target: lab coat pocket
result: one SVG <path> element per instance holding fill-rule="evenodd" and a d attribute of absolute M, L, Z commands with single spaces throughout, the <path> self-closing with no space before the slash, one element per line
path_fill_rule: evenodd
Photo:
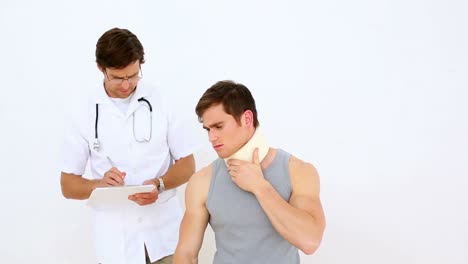
<path fill-rule="evenodd" d="M 112 166 L 109 162 L 107 158 L 107 156 L 103 150 L 98 151 L 93 148 L 93 143 L 89 143 L 90 159 L 90 167 L 95 178 L 102 178 L 105 172 L 109 170 Z"/>

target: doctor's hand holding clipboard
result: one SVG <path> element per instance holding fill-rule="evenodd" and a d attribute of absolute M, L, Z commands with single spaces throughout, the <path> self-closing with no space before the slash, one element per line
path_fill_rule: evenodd
<path fill-rule="evenodd" d="M 117 167 L 115 163 L 107 155 L 107 159 L 112 167 L 111 169 L 106 172 L 101 180 L 100 187 L 123 186 L 125 185 L 125 180 L 126 172 L 120 171 Z M 142 206 L 154 203 L 158 198 L 158 191 L 156 187 L 150 192 L 145 192 L 133 194 L 128 196 L 128 199 Z M 156 186 L 153 180 L 146 180 L 142 185 L 155 185 Z"/>
<path fill-rule="evenodd" d="M 158 198 L 158 190 L 155 185 L 155 187 L 152 192 L 140 193 L 135 194 L 128 197 L 129 199 L 142 206 L 151 204 L 155 202 Z M 143 184 L 143 185 L 154 184 L 154 181 L 152 180 L 146 180 Z"/>

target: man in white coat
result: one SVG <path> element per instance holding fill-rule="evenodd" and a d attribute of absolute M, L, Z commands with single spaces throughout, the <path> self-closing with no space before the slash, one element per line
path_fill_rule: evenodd
<path fill-rule="evenodd" d="M 99 85 L 94 94 L 70 119 L 71 124 L 65 136 L 61 157 L 61 186 L 64 197 L 71 199 L 88 199 L 95 188 L 101 187 L 131 185 L 155 184 L 153 191 L 128 196 L 131 205 L 93 210 L 96 254 L 98 263 L 107 264 L 163 264 L 172 263 L 172 258 L 178 239 L 178 230 L 182 215 L 175 188 L 186 182 L 194 172 L 195 164 L 192 154 L 195 146 L 191 131 L 184 122 L 180 122 L 168 107 L 168 103 L 157 90 L 143 83 L 141 66 L 144 62 L 144 49 L 137 37 L 127 29 L 114 28 L 104 33 L 99 39 L 96 46 L 96 60 L 98 69 L 103 73 L 103 83 Z M 83 178 L 88 159 L 90 163 L 91 177 Z"/>

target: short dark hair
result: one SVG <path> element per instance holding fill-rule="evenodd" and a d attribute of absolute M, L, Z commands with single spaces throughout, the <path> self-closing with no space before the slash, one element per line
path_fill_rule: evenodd
<path fill-rule="evenodd" d="M 233 116 L 239 124 L 241 116 L 247 109 L 253 112 L 254 127 L 258 127 L 259 125 L 255 101 L 249 89 L 242 84 L 227 80 L 224 81 L 219 81 L 209 88 L 205 92 L 199 100 L 196 106 L 195 111 L 200 122 L 203 122 L 202 117 L 206 110 L 212 106 L 222 104 L 224 111 L 228 114 Z"/>
<path fill-rule="evenodd" d="M 120 69 L 125 67 L 138 60 L 142 65 L 144 62 L 144 49 L 137 37 L 133 33 L 126 29 L 114 28 L 105 32 L 99 39 L 96 45 L 96 60 L 97 64 L 104 68 L 115 68 Z"/>

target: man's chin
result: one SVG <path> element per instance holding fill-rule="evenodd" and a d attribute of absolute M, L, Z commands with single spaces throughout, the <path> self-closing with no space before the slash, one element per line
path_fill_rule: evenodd
<path fill-rule="evenodd" d="M 119 94 L 120 98 L 124 99 L 129 97 L 131 95 L 131 91 L 129 90 L 127 91 L 120 91 Z"/>
<path fill-rule="evenodd" d="M 221 152 L 216 151 L 217 154 L 219 158 L 224 159 L 228 158 L 229 156 Z"/>

